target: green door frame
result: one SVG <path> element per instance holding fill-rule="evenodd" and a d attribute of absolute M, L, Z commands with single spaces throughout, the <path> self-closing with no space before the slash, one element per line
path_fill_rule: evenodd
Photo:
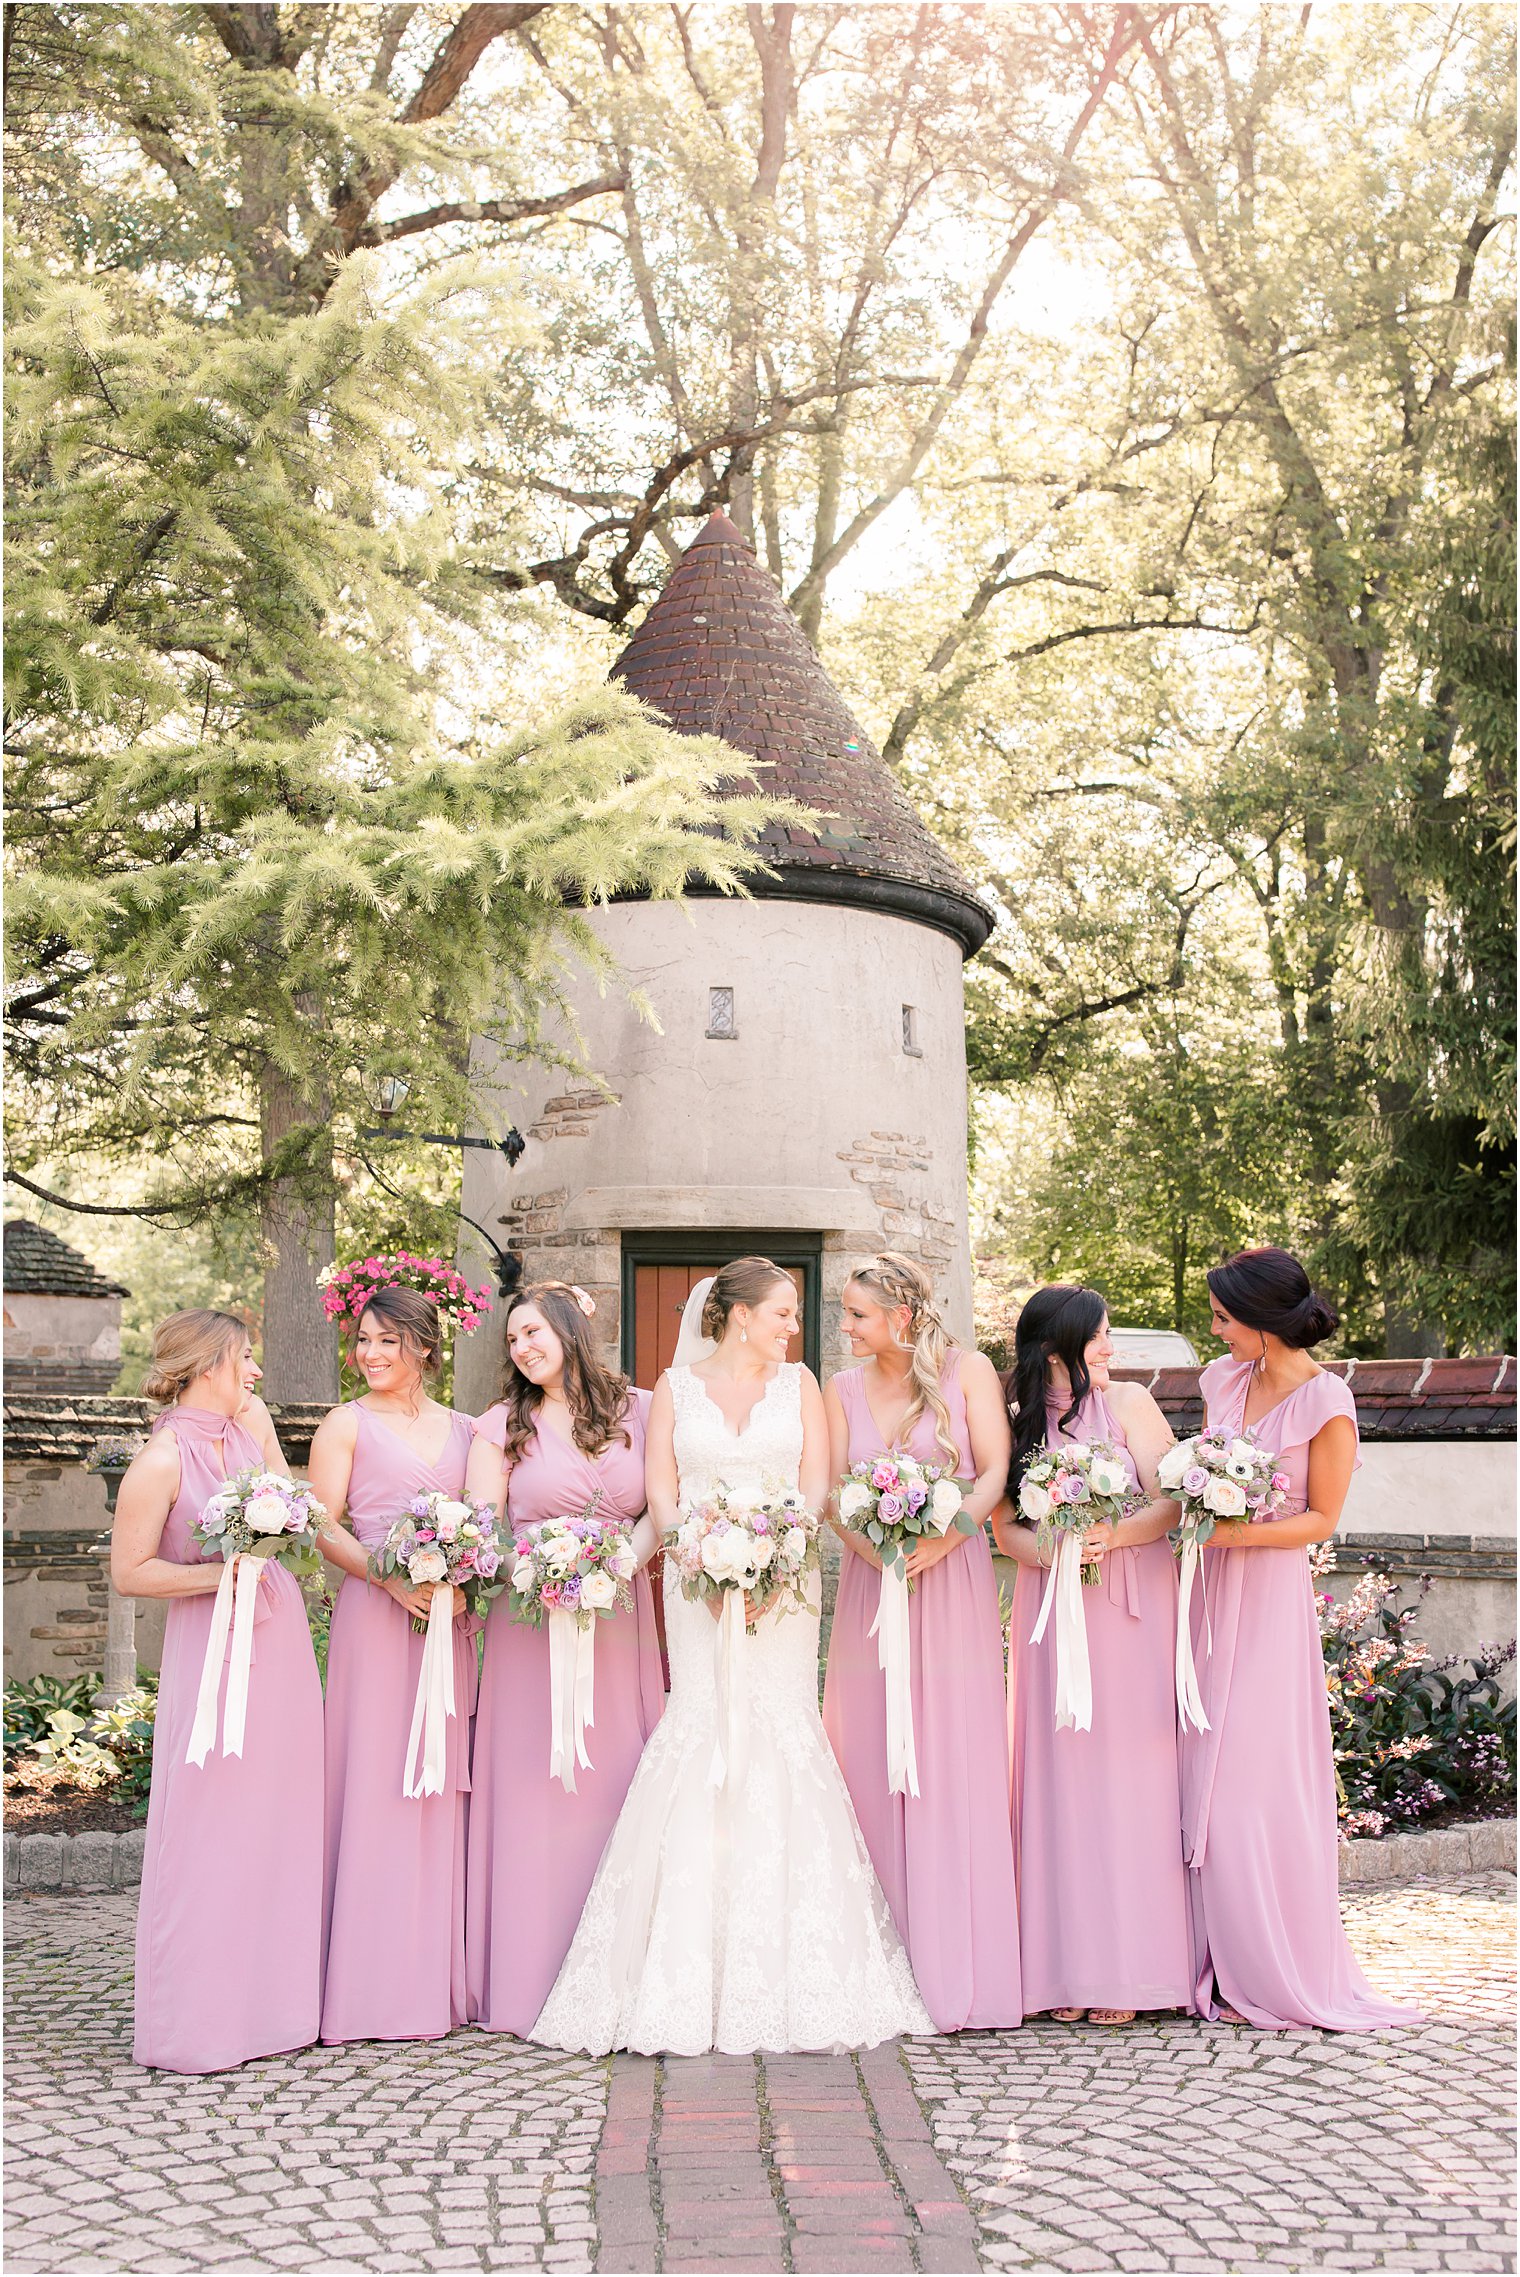
<path fill-rule="evenodd" d="M 802 1321 L 804 1360 L 817 1376 L 821 1358 L 821 1235 L 774 1229 L 742 1230 L 717 1229 L 710 1232 L 624 1232 L 621 1239 L 622 1263 L 621 1365 L 626 1373 L 633 1369 L 635 1326 L 635 1266 L 642 1264 L 686 1265 L 695 1262 L 725 1263 L 742 1256 L 757 1254 L 771 1258 L 779 1267 L 808 1266 Z"/>

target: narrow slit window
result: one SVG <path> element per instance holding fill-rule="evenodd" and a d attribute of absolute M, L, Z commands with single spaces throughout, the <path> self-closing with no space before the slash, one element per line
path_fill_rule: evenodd
<path fill-rule="evenodd" d="M 908 1056 L 923 1056 L 918 1029 L 918 1013 L 916 1007 L 906 1004 L 902 1006 L 901 1019 L 902 1049 Z"/>
<path fill-rule="evenodd" d="M 707 1037 L 718 1039 L 735 1039 L 737 1035 L 735 1007 L 735 992 L 732 987 L 721 986 L 709 988 L 709 1020 L 706 1032 Z"/>

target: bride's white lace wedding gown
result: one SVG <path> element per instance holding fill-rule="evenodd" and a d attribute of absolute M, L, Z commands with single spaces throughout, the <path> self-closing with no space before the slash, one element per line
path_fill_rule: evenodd
<path fill-rule="evenodd" d="M 567 1958 L 530 2036 L 537 2043 L 600 2054 L 615 2048 L 650 2054 L 840 2049 L 933 2030 L 880 1890 L 818 1712 L 819 1589 L 808 1609 L 768 1613 L 756 1624 L 746 1650 L 747 1750 L 742 1777 L 718 1789 L 708 1782 L 718 1724 L 714 1620 L 703 1605 L 687 1602 L 667 1560 L 665 1601 L 671 1685 L 668 1707 L 646 1749 L 604 1854 Z M 671 1369 L 675 1453 L 684 1496 L 700 1497 L 721 1483 L 742 1493 L 797 1482 L 802 1449 L 801 1368 L 787 1363 L 772 1378 L 742 1434 L 736 1434 L 690 1368 Z"/>

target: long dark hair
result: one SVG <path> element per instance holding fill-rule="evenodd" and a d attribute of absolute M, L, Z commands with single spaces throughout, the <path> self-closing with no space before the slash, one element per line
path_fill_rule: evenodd
<path fill-rule="evenodd" d="M 1014 1431 L 1008 1490 L 1015 1499 L 1024 1473 L 1046 1437 L 1047 1362 L 1054 1357 L 1064 1364 L 1071 1384 L 1071 1403 L 1059 1419 L 1064 1430 L 1092 1387 L 1084 1356 L 1086 1347 L 1099 1332 L 1108 1310 L 1107 1301 L 1097 1290 L 1074 1284 L 1052 1284 L 1036 1291 L 1025 1303 L 1016 1325 L 1014 1365 L 1007 1388 Z"/>
<path fill-rule="evenodd" d="M 1277 1247 L 1267 1246 L 1240 1252 L 1207 1273 L 1206 1280 L 1211 1294 L 1231 1317 L 1246 1326 L 1274 1334 L 1290 1347 L 1304 1350 L 1334 1333 L 1340 1322 L 1335 1306 L 1313 1287 L 1302 1263 L 1291 1253 Z"/>
<path fill-rule="evenodd" d="M 573 1444 L 594 1459 L 617 1439 L 625 1446 L 633 1445 L 628 1419 L 633 1407 L 628 1378 L 606 1366 L 596 1351 L 580 1292 L 562 1282 L 538 1282 L 518 1289 L 510 1299 L 502 1322 L 503 1370 L 500 1396 L 507 1410 L 503 1457 L 508 1466 L 519 1460 L 535 1428 L 544 1393 L 516 1367 L 506 1340 L 515 1311 L 529 1305 L 540 1311 L 563 1347 L 563 1387 L 572 1425 Z"/>

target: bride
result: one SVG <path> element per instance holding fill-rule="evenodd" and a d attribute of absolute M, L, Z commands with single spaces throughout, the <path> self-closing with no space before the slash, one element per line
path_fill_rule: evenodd
<path fill-rule="evenodd" d="M 717 1601 L 688 1602 L 668 1559 L 664 1595 L 672 1688 L 667 1711 L 648 1743 L 605 1852 L 567 1957 L 529 2038 L 544 2045 L 599 2054 L 618 2048 L 646 2054 L 840 2049 L 933 2030 L 892 1923 L 817 1711 L 820 1582 L 813 1575 L 807 1607 L 784 1611 L 752 1599 L 746 1652 L 742 1759 L 719 1786 L 710 1782 L 719 1723 L 715 1659 Z M 810 1371 L 785 1359 L 799 1325 L 796 1285 L 768 1259 L 740 1258 L 692 1292 L 674 1364 L 654 1390 L 646 1441 L 648 1509 L 661 1534 L 676 1527 L 681 1502 L 724 1486 L 741 1493 L 798 1485 L 817 1511 L 828 1493 L 828 1440 L 821 1394 Z"/>

